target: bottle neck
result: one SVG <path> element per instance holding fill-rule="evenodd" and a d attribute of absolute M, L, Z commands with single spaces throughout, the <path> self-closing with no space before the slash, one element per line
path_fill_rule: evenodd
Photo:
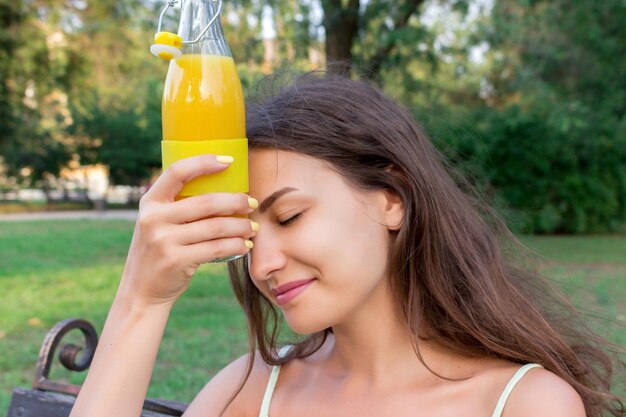
<path fill-rule="evenodd" d="M 196 39 L 200 36 L 214 16 L 218 13 L 219 7 L 219 1 L 209 0 L 182 0 L 181 13 L 178 35 L 182 37 L 184 41 L 192 41 Z M 218 16 L 213 22 L 209 28 L 196 43 L 184 45 L 182 50 L 183 54 L 200 54 L 225 56 L 232 57 L 231 53 L 226 42 L 220 17 Z"/>

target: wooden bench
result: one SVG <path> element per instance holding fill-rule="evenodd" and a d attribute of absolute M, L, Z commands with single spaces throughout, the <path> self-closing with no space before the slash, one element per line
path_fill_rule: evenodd
<path fill-rule="evenodd" d="M 58 323 L 49 331 L 44 340 L 38 357 L 32 389 L 18 388 L 14 389 L 7 417 L 68 417 L 81 386 L 51 380 L 48 378 L 57 348 L 59 352 L 58 357 L 62 365 L 71 371 L 82 372 L 88 369 L 94 354 L 98 339 L 95 329 L 89 322 L 79 319 L 68 319 Z M 158 399 L 145 399 L 141 417 L 154 417 L 181 416 L 188 404 L 178 402 Z M 86 346 L 82 347 L 69 343 L 61 345 L 61 341 L 66 334 L 75 329 L 81 330 Z"/>

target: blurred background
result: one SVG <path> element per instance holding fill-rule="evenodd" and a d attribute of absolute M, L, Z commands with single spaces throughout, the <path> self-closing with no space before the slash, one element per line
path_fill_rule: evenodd
<path fill-rule="evenodd" d="M 512 228 L 540 257 L 538 268 L 557 283 L 580 309 L 603 320 L 596 328 L 617 344 L 626 345 L 626 28 L 626 3 L 622 0 L 225 0 L 222 21 L 246 93 L 260 77 L 284 67 L 306 72 L 340 59 L 344 64 L 334 70 L 374 81 L 411 111 L 443 154 L 486 196 Z M 160 171 L 161 97 L 167 64 L 148 53 L 164 1 L 144 0 L 0 0 L 0 214 L 55 210 L 135 208 L 140 195 Z M 90 319 L 100 329 L 121 273 L 132 230 L 132 220 L 0 221 L 0 412 L 7 408 L 12 386 L 29 386 L 38 349 L 47 329 L 58 320 L 74 315 Z M 151 395 L 188 402 L 216 370 L 246 350 L 245 322 L 229 291 L 222 266 L 205 266 L 175 310 L 163 346 Z M 163 29 L 176 31 L 178 14 L 169 12 Z M 81 378 L 58 373 L 57 378 L 77 381 Z"/>
<path fill-rule="evenodd" d="M 257 79 L 285 65 L 304 71 L 324 66 L 327 61 L 346 61 L 343 71 L 373 80 L 412 110 L 439 148 L 458 166 L 504 211 L 514 229 L 532 233 L 584 233 L 616 231 L 626 220 L 626 6 L 622 0 L 584 1 L 550 0 L 414 0 L 408 1 L 326 0 L 226 0 L 222 21 L 245 89 L 251 88 Z M 121 0 L 1 0 L 0 5 L 0 195 L 1 200 L 44 200 L 48 202 L 108 200 L 112 203 L 135 202 L 141 194 L 135 187 L 147 184 L 160 167 L 160 97 L 167 65 L 147 53 L 163 1 Z M 174 31 L 178 24 L 176 13 L 168 13 L 164 27 Z"/>

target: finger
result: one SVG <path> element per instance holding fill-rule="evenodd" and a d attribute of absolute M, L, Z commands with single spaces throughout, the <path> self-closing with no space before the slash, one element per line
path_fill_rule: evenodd
<path fill-rule="evenodd" d="M 183 159 L 174 163 L 160 175 L 153 185 L 144 197 L 153 201 L 174 201 L 176 197 L 180 192 L 185 184 L 191 180 L 200 176 L 219 172 L 229 167 L 232 161 L 231 157 L 211 155 L 200 155 Z"/>
<path fill-rule="evenodd" d="M 200 195 L 189 197 L 171 204 L 167 220 L 173 223 L 181 224 L 192 222 L 209 217 L 235 215 L 239 214 L 243 215 L 251 213 L 258 203 L 255 199 L 251 199 L 248 195 L 240 193 L 208 193 Z"/>
<path fill-rule="evenodd" d="M 172 237 L 181 244 L 188 245 L 217 239 L 238 237 L 244 239 L 249 239 L 255 235 L 259 225 L 246 218 L 226 217 L 215 217 L 198 221 L 175 227 L 177 228 L 176 235 Z"/>
<path fill-rule="evenodd" d="M 208 263 L 215 260 L 237 255 L 244 255 L 249 252 L 253 245 L 251 241 L 240 238 L 224 238 L 192 244 L 185 246 L 184 255 L 190 263 L 197 264 L 201 264 Z"/>

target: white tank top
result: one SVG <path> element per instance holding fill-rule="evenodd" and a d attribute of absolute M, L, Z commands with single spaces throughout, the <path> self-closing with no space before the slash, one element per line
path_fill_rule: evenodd
<path fill-rule="evenodd" d="M 501 415 L 507 400 L 514 387 L 529 370 L 535 368 L 542 368 L 540 364 L 527 364 L 519 368 L 506 385 L 500 397 L 493 413 L 491 417 L 501 417 Z M 269 417 L 269 411 L 271 400 L 273 395 L 280 371 L 280 366 L 273 366 L 263 399 L 260 411 L 259 417 Z M 285 346 L 279 350 L 279 357 L 283 357 L 287 353 L 291 346 Z"/>

